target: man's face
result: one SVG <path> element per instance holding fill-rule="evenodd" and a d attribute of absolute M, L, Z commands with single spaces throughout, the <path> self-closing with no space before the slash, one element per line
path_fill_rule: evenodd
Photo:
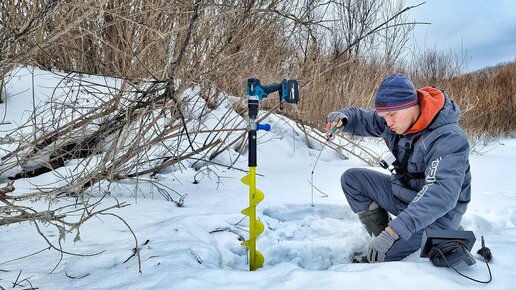
<path fill-rule="evenodd" d="M 397 134 L 402 134 L 406 132 L 412 125 L 415 121 L 417 117 L 415 119 L 415 110 L 417 110 L 417 106 L 413 106 L 411 107 L 395 111 L 376 112 L 377 114 L 385 120 L 391 131 L 393 131 Z"/>

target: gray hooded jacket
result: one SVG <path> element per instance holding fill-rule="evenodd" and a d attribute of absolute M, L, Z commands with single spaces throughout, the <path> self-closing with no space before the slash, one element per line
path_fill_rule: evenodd
<path fill-rule="evenodd" d="M 390 130 L 383 118 L 379 117 L 375 110 L 367 110 L 356 108 L 346 108 L 341 110 L 348 118 L 348 123 L 341 129 L 354 135 L 380 137 L 384 139 L 387 145 L 398 161 L 408 157 L 406 165 L 406 172 L 411 173 L 420 172 L 421 178 L 424 171 L 424 178 L 416 179 L 406 179 L 398 171 L 390 177 L 394 196 L 408 206 L 394 218 L 389 224 L 403 240 L 407 240 L 415 233 L 432 224 L 442 229 L 457 229 L 465 212 L 471 196 L 471 178 L 469 160 L 469 145 L 467 137 L 458 123 L 460 112 L 460 108 L 443 93 L 439 92 L 438 98 L 444 98 L 444 105 L 440 108 L 428 108 L 436 110 L 436 114 L 432 121 L 426 128 L 419 132 L 407 135 L 399 135 Z M 424 88 L 417 91 L 421 105 L 425 98 L 436 98 L 421 92 Z M 423 104 L 420 109 L 425 110 Z"/>

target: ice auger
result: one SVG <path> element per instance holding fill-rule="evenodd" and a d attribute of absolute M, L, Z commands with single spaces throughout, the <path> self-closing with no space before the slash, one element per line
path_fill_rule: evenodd
<path fill-rule="evenodd" d="M 256 186 L 257 146 L 257 131 L 260 130 L 270 131 L 270 124 L 258 124 L 256 120 L 259 109 L 259 103 L 272 92 L 278 91 L 280 99 L 280 105 L 283 101 L 296 104 L 299 102 L 299 93 L 298 82 L 295 80 L 284 80 L 279 84 L 273 84 L 262 86 L 258 79 L 250 78 L 247 84 L 248 108 L 249 119 L 248 144 L 249 151 L 248 158 L 249 174 L 242 178 L 242 182 L 249 186 L 249 207 L 243 210 L 242 213 L 249 217 L 249 239 L 241 244 L 249 248 L 249 267 L 250 271 L 254 271 L 262 266 L 264 262 L 264 256 L 256 250 L 256 239 L 264 230 L 264 226 L 260 221 L 256 219 L 256 208 L 258 203 L 264 199 L 264 194 Z"/>

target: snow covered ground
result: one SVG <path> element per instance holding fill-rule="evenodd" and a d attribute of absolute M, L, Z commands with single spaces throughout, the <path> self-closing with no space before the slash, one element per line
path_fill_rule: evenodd
<path fill-rule="evenodd" d="M 201 169 L 210 174 L 199 174 L 185 162 L 186 168 L 173 169 L 156 177 L 160 182 L 187 196 L 183 208 L 167 201 L 151 185 L 123 183 L 113 195 L 120 201 L 127 201 L 131 206 L 111 211 L 128 222 L 137 237 L 140 249 L 142 274 L 138 272 L 138 259 L 132 255 L 135 244 L 133 236 L 121 220 L 113 216 L 101 216 L 88 221 L 80 230 L 81 240 L 75 243 L 71 234 L 62 242 L 63 248 L 74 253 L 86 254 L 103 253 L 85 257 L 66 255 L 62 257 L 55 250 L 45 250 L 28 258 L 18 259 L 49 247 L 30 222 L 0 227 L 0 286 L 9 290 L 17 280 L 16 289 L 35 287 L 42 289 L 472 289 L 478 288 L 501 289 L 515 289 L 516 217 L 516 139 L 497 140 L 484 147 L 476 147 L 484 154 L 471 156 L 473 180 L 473 197 L 462 223 L 465 228 L 474 232 L 477 238 L 472 253 L 480 248 L 480 236 L 483 235 L 494 256 L 491 266 L 493 281 L 486 286 L 463 278 L 450 269 L 435 267 L 416 252 L 402 261 L 374 264 L 354 264 L 350 262 L 351 253 L 366 246 L 370 239 L 349 207 L 340 188 L 340 175 L 349 167 L 370 167 L 355 157 L 345 160 L 327 147 L 322 153 L 313 175 L 314 185 L 328 196 L 312 189 L 310 183 L 312 169 L 322 147 L 311 149 L 304 143 L 304 137 L 283 118 L 273 115 L 266 120 L 273 126 L 270 132 L 259 131 L 257 185 L 265 194 L 265 198 L 258 206 L 258 217 L 265 225 L 265 232 L 259 236 L 257 249 L 265 256 L 265 265 L 256 272 L 248 272 L 247 253 L 241 242 L 247 238 L 247 222 L 240 212 L 248 204 L 248 188 L 239 181 L 246 173 L 221 166 L 211 165 Z M 0 116 L 5 116 L 4 122 L 19 122 L 23 112 L 32 108 L 31 89 L 18 87 L 31 81 L 30 74 L 20 74 L 7 88 L 7 102 L 0 105 Z M 52 172 L 27 180 L 17 180 L 14 185 L 18 190 L 26 190 L 39 182 L 59 179 Z M 478 259 L 475 265 L 463 270 L 464 274 L 480 280 L 488 280 L 487 266 Z M 238 155 L 230 150 L 217 158 L 217 162 L 227 164 Z M 59 235 L 51 226 L 41 229 L 55 243 Z M 236 168 L 247 169 L 247 158 L 237 160 Z M 41 98 L 47 88 L 36 86 L 36 93 Z M 369 141 L 370 147 L 380 151 L 382 147 L 373 141 Z M 0 125 L 1 136 L 5 135 L 9 125 Z M 39 77 L 51 79 L 51 75 L 40 72 Z M 104 204 L 116 204 L 113 197 Z M 61 263 L 50 273 L 61 259 Z"/>

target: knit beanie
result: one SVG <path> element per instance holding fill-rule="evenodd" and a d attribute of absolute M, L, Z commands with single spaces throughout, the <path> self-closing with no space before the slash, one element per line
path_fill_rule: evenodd
<path fill-rule="evenodd" d="M 377 111 L 392 111 L 404 109 L 418 104 L 418 99 L 416 90 L 413 84 L 406 76 L 399 74 L 394 74 L 385 78 L 380 85 L 377 91 L 375 99 L 375 106 Z"/>

